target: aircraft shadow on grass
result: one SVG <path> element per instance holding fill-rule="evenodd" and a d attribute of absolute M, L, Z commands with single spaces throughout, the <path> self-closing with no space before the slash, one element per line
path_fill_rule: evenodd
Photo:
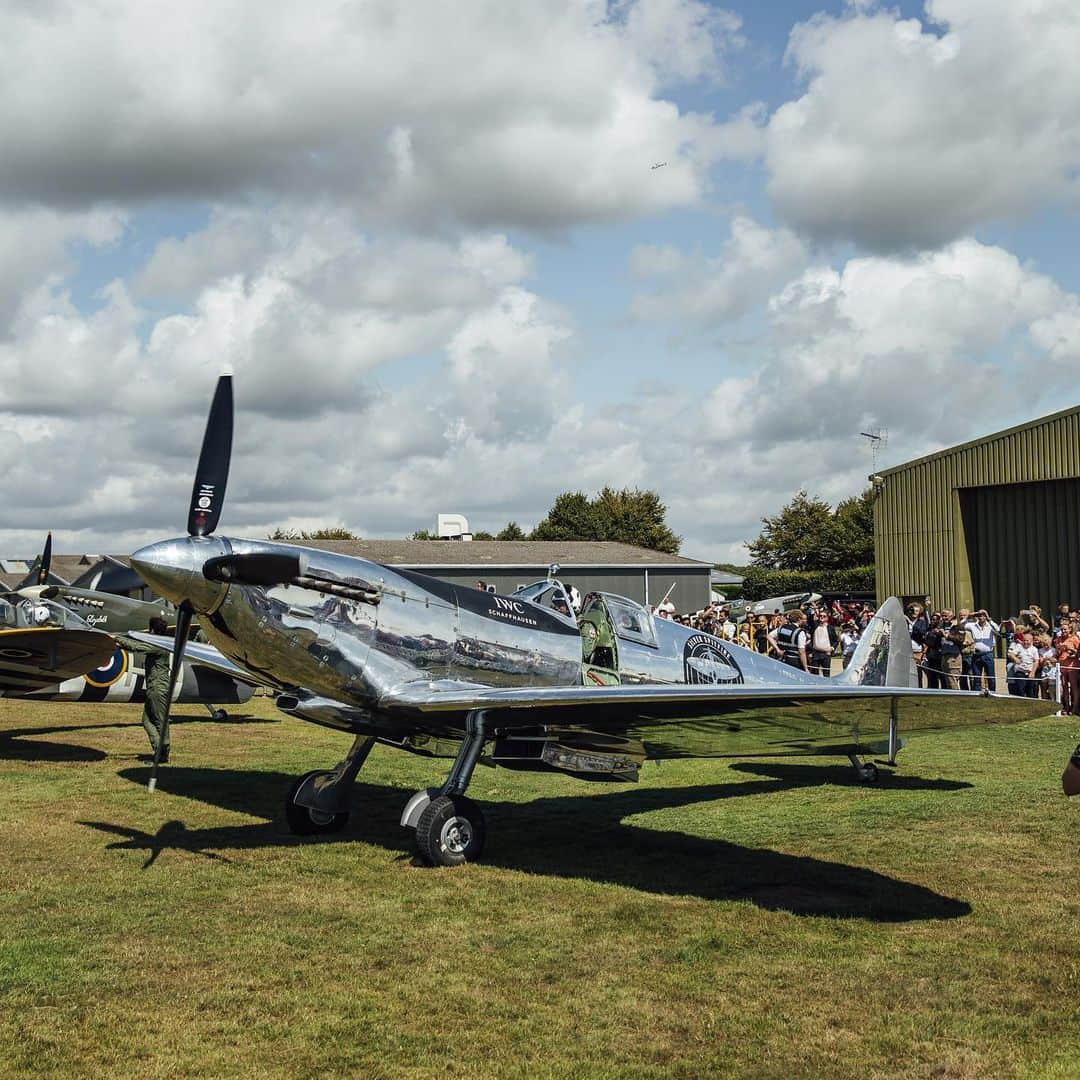
<path fill-rule="evenodd" d="M 528 803 L 483 801 L 495 826 L 490 835 L 484 861 L 488 865 L 562 877 L 604 881 L 662 895 L 691 895 L 713 900 L 746 900 L 762 908 L 796 913 L 892 922 L 961 917 L 972 910 L 967 903 L 865 868 L 630 824 L 622 820 L 631 815 L 799 787 L 849 782 L 851 769 L 812 766 L 767 765 L 769 780 L 672 788 L 620 790 L 577 797 L 541 798 Z M 311 843 L 367 841 L 407 857 L 412 843 L 398 821 L 406 793 L 395 787 L 356 783 L 351 821 L 342 833 L 303 841 L 291 835 L 280 818 L 283 795 L 295 777 L 279 772 L 171 767 L 160 779 L 161 790 L 267 819 L 262 823 L 189 830 L 182 821 L 170 821 L 154 834 L 109 823 L 85 821 L 79 823 L 120 838 L 108 848 L 146 851 L 148 867 L 166 850 L 180 850 L 217 859 L 226 858 L 219 852 Z M 968 784 L 897 776 L 891 786 L 910 789 L 953 790 Z M 148 768 L 128 768 L 119 775 L 144 786 Z"/>
<path fill-rule="evenodd" d="M 104 751 L 96 748 L 69 743 L 58 742 L 38 737 L 89 730 L 107 730 L 123 728 L 142 728 L 139 720 L 131 722 L 81 724 L 0 729 L 0 760 L 52 762 L 99 762 L 110 756 Z M 194 723 L 252 724 L 278 723 L 277 718 L 263 718 L 245 714 L 230 714 L 225 721 L 215 720 L 208 714 L 202 715 L 178 715 L 171 720 L 171 725 Z M 138 744 L 144 750 L 146 744 L 144 740 Z M 35 703 L 34 708 L 40 707 L 40 703 Z"/>

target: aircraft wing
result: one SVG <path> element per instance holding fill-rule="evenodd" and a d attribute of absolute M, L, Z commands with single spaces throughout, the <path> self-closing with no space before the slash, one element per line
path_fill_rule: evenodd
<path fill-rule="evenodd" d="M 269 685 L 268 681 L 263 677 L 237 665 L 224 656 L 220 651 L 208 644 L 189 641 L 184 649 L 184 662 L 211 669 L 248 685 L 257 687 Z M 142 646 L 171 654 L 174 648 L 174 639 L 138 631 L 132 631 L 122 636 L 135 640 Z"/>
<path fill-rule="evenodd" d="M 467 711 L 485 709 L 487 730 L 512 736 L 527 729 L 610 735 L 643 743 L 649 757 L 749 756 L 773 753 L 845 753 L 880 745 L 888 736 L 891 715 L 895 714 L 901 734 L 997 722 L 1014 722 L 1048 714 L 1050 704 L 1029 699 L 969 692 L 926 690 L 911 687 L 853 686 L 822 678 L 820 686 L 674 685 L 641 684 L 598 687 L 489 688 L 458 683 L 411 683 L 387 694 L 380 703 L 387 714 L 409 715 L 419 729 L 435 734 L 461 732 Z"/>
<path fill-rule="evenodd" d="M 19 694 L 40 689 L 91 672 L 109 662 L 116 648 L 116 640 L 110 635 L 96 630 L 47 626 L 31 628 L 0 629 L 0 691 Z"/>

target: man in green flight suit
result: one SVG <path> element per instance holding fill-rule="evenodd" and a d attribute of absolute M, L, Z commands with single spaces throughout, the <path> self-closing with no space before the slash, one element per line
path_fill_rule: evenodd
<path fill-rule="evenodd" d="M 142 716 L 142 724 L 149 738 L 152 750 L 156 754 L 167 711 L 171 655 L 155 650 L 145 652 L 144 668 L 146 699 Z M 160 636 L 167 636 L 168 630 L 165 620 L 158 615 L 150 619 L 148 629 L 150 633 Z M 162 749 L 160 761 L 165 764 L 169 758 L 169 742 L 168 737 Z"/>

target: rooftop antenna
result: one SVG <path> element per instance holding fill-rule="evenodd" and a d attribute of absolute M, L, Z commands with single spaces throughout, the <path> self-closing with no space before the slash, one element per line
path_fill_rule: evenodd
<path fill-rule="evenodd" d="M 877 474 L 880 451 L 888 443 L 888 429 L 877 427 L 869 430 L 860 432 L 860 435 L 868 440 L 871 448 L 873 468 L 873 472 Z"/>

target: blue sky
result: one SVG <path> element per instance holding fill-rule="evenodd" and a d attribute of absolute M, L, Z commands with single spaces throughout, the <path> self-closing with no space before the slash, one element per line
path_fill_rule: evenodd
<path fill-rule="evenodd" d="M 223 527 L 238 534 L 340 522 L 367 536 L 404 536 L 445 512 L 466 513 L 475 529 L 536 523 L 559 491 L 612 485 L 656 488 L 689 556 L 740 561 L 761 520 L 802 488 L 834 501 L 860 491 L 873 462 L 860 430 L 887 429 L 884 466 L 1073 404 L 1080 335 L 1080 280 L 1073 255 L 1080 143 L 1080 13 L 1066 0 L 715 4 L 699 0 L 536 0 L 528 5 L 353 2 L 311 8 L 238 0 L 172 6 L 115 0 L 0 10 L 0 387 L 0 455 L 9 484 L 0 548 L 11 557 L 32 553 L 49 527 L 62 551 L 124 550 L 180 528 L 207 403 L 220 370 L 237 374 L 238 440 Z"/>

